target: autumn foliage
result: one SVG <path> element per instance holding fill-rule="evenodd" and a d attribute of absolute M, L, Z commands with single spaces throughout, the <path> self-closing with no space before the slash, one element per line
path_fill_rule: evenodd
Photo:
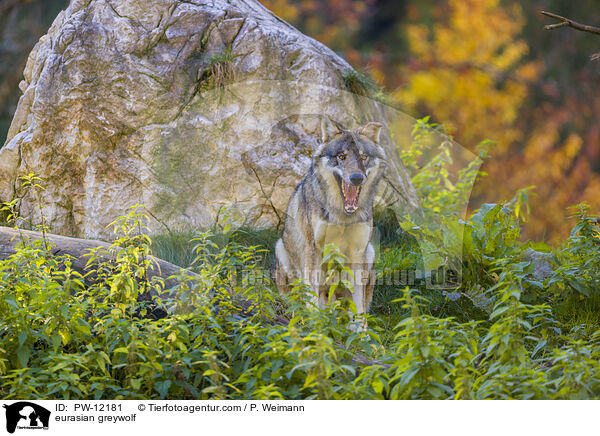
<path fill-rule="evenodd" d="M 392 102 L 415 117 L 431 115 L 436 122 L 444 123 L 457 142 L 471 150 L 483 139 L 491 139 L 496 144 L 482 170 L 489 174 L 477 182 L 471 201 L 471 210 L 485 201 L 509 200 L 521 187 L 534 186 L 530 217 L 525 227 L 525 236 L 553 240 L 566 235 L 570 226 L 567 208 L 582 201 L 590 202 L 594 211 L 600 206 L 600 177 L 599 132 L 600 98 L 594 94 L 594 85 L 600 77 L 600 63 L 589 59 L 589 39 L 596 36 L 575 35 L 564 29 L 546 32 L 542 27 L 548 23 L 533 1 L 468 0 L 383 2 L 272 0 L 263 0 L 263 4 L 307 33 L 343 54 L 356 68 L 366 71 L 387 90 Z M 593 6 L 568 6 L 556 1 L 548 1 L 544 6 L 588 21 L 593 15 Z"/>

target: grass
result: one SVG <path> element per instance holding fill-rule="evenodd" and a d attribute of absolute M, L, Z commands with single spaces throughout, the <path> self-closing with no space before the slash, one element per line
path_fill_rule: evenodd
<path fill-rule="evenodd" d="M 164 234 L 156 234 L 151 236 L 152 240 L 152 251 L 154 256 L 184 268 L 193 268 L 194 254 L 194 248 L 197 244 L 192 239 L 201 232 L 188 231 L 183 232 L 175 232 Z M 257 230 L 243 227 L 234 231 L 230 236 L 226 236 L 221 233 L 215 233 L 210 239 L 221 247 L 228 242 L 233 242 L 242 246 L 258 246 L 268 250 L 263 257 L 261 266 L 265 269 L 274 268 L 275 261 L 273 248 L 276 241 L 280 236 L 278 233 L 272 230 Z"/>
<path fill-rule="evenodd" d="M 192 264 L 195 256 L 193 250 L 194 244 L 192 241 L 195 233 L 191 232 L 184 232 L 152 235 L 152 252 L 156 257 L 184 268 L 189 268 Z"/>
<path fill-rule="evenodd" d="M 581 297 L 577 295 L 571 295 L 565 299 L 562 303 L 556 306 L 555 312 L 557 319 L 562 323 L 564 330 L 569 331 L 573 329 L 582 329 L 582 333 L 592 334 L 600 325 L 600 294 L 594 294 L 589 297 Z"/>
<path fill-rule="evenodd" d="M 356 95 L 370 98 L 387 105 L 393 105 L 379 84 L 366 73 L 360 72 L 353 69 L 342 72 L 342 80 L 347 90 Z"/>
<path fill-rule="evenodd" d="M 214 54 L 209 58 L 207 68 L 199 73 L 198 78 L 199 83 L 201 83 L 200 90 L 205 90 L 215 88 L 221 88 L 234 82 L 236 78 L 235 60 L 238 55 L 233 54 L 231 48 L 227 48 L 226 50 L 220 53 Z"/>
<path fill-rule="evenodd" d="M 342 79 L 346 88 L 353 93 L 361 96 L 370 97 L 378 91 L 379 87 L 373 79 L 366 74 L 352 69 L 342 72 Z"/>

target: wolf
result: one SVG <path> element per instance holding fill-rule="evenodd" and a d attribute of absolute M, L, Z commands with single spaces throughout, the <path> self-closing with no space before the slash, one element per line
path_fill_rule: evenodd
<path fill-rule="evenodd" d="M 321 122 L 321 140 L 313 155 L 310 168 L 291 196 L 287 209 L 282 237 L 275 244 L 276 266 L 275 280 L 279 292 L 288 292 L 293 281 L 300 278 L 311 288 L 311 302 L 321 308 L 326 304 L 328 297 L 328 287 L 324 282 L 325 275 L 322 269 L 323 249 L 329 243 L 334 243 L 346 257 L 353 276 L 353 291 L 350 295 L 347 291 L 335 294 L 332 298 L 349 297 L 355 303 L 357 315 L 368 312 L 373 295 L 375 278 L 374 269 L 375 250 L 370 242 L 373 225 L 373 204 L 378 185 L 384 174 L 387 160 L 385 152 L 380 143 L 382 124 L 375 122 L 353 129 L 347 129 L 333 120 Z"/>

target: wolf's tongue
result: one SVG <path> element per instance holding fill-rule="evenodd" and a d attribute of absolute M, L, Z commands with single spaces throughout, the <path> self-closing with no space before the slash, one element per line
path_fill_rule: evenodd
<path fill-rule="evenodd" d="M 357 208 L 358 199 L 359 195 L 360 188 L 359 186 L 349 185 L 342 181 L 342 187 L 344 195 L 344 210 L 348 213 L 353 213 Z"/>

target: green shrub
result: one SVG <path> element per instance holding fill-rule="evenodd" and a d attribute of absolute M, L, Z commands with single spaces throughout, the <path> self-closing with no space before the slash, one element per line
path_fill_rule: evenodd
<path fill-rule="evenodd" d="M 342 299 L 317 310 L 311 303 L 308 287 L 299 281 L 287 296 L 278 295 L 265 271 L 272 262 L 272 247 L 277 234 L 237 229 L 225 220 L 211 232 L 156 238 L 153 243 L 144 228 L 145 217 L 139 207 L 114 222 L 115 242 L 109 247 L 91 251 L 88 257 L 90 272 L 84 277 L 72 269 L 69 256 L 53 254 L 52 245 L 45 240 L 22 243 L 15 254 L 0 262 L 0 397 L 7 399 L 429 399 L 567 399 L 599 398 L 600 392 L 599 316 L 592 309 L 598 300 L 599 244 L 597 223 L 585 206 L 579 206 L 572 236 L 554 251 L 542 244 L 519 240 L 528 190 L 520 191 L 511 202 L 484 205 L 467 219 L 459 217 L 461 203 L 478 167 L 474 165 L 449 184 L 443 156 L 436 165 L 413 165 L 413 180 L 423 199 L 425 219 L 422 223 L 380 215 L 381 255 L 376 267 L 380 277 L 396 269 L 419 268 L 426 264 L 422 244 L 442 250 L 456 246 L 448 237 L 460 235 L 464 252 L 448 254 L 448 262 L 462 265 L 462 280 L 455 289 L 432 289 L 424 279 L 410 286 L 379 285 L 365 333 L 349 329 L 354 309 L 350 301 Z M 166 296 L 163 281 L 148 278 L 151 252 L 188 265 L 197 277 L 184 270 L 177 279 L 176 299 Z M 552 254 L 552 273 L 539 278 L 535 258 L 525 256 L 532 248 Z M 345 260 L 334 247 L 329 247 L 325 261 L 332 271 L 345 271 Z M 349 286 L 339 280 L 331 286 Z M 14 205 L 6 208 L 16 213 Z"/>

